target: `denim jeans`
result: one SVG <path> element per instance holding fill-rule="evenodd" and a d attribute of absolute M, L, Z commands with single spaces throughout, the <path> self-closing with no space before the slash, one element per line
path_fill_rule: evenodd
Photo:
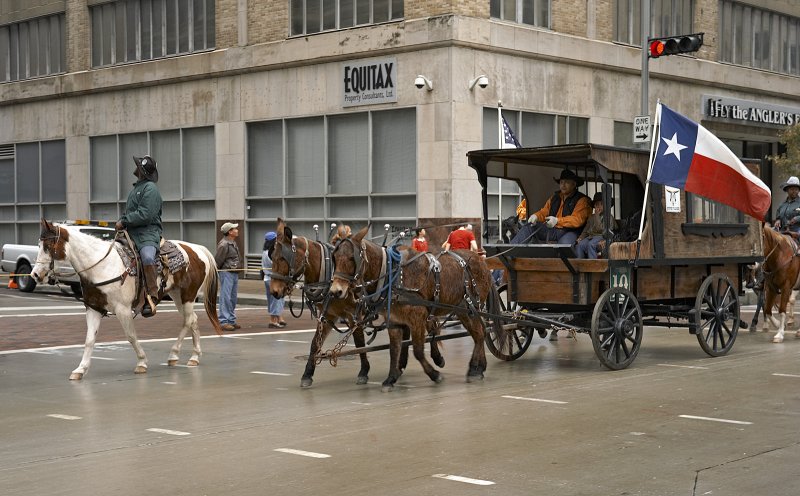
<path fill-rule="evenodd" d="M 590 258 L 594 259 L 598 258 L 598 244 L 603 240 L 603 236 L 591 236 L 586 238 L 585 238 L 578 243 L 576 247 L 577 258 Z"/>
<path fill-rule="evenodd" d="M 267 296 L 268 304 L 268 311 L 271 316 L 276 316 L 280 317 L 282 313 L 284 306 L 284 298 L 274 298 L 270 292 L 270 281 L 265 281 L 266 292 Z"/>
<path fill-rule="evenodd" d="M 238 275 L 234 272 L 225 272 L 219 271 L 220 284 L 219 309 L 220 324 L 236 324 L 235 308 L 238 296 Z"/>
<path fill-rule="evenodd" d="M 525 224 L 518 232 L 510 242 L 512 244 L 533 244 L 545 242 L 554 242 L 560 244 L 574 244 L 578 236 L 578 232 L 559 228 L 550 228 L 542 224 L 535 225 L 533 224 Z"/>
<path fill-rule="evenodd" d="M 142 265 L 156 265 L 156 260 L 157 248 L 154 246 L 147 245 L 149 246 L 142 246 L 139 251 Z"/>

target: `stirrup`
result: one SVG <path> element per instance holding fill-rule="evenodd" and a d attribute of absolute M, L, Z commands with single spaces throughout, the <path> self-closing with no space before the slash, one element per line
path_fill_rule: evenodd
<path fill-rule="evenodd" d="M 156 305 L 153 301 L 150 295 L 145 294 L 146 301 L 141 310 L 142 317 L 147 318 L 154 316 L 156 313 Z"/>

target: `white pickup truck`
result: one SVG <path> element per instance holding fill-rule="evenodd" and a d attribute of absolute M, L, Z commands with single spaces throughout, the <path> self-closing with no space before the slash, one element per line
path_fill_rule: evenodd
<path fill-rule="evenodd" d="M 38 245 L 4 244 L 0 256 L 2 260 L 0 265 L 3 271 L 16 274 L 22 274 L 15 277 L 19 290 L 25 292 L 32 292 L 36 286 L 36 281 L 29 275 L 36 260 L 38 252 Z M 76 295 L 81 295 L 80 281 L 74 269 L 66 262 L 56 262 L 54 270 L 58 279 L 52 278 L 47 282 L 51 284 L 62 283 L 68 285 Z M 79 221 L 64 222 L 64 224 L 81 226 L 80 231 L 105 240 L 112 240 L 116 231 L 105 222 Z"/>

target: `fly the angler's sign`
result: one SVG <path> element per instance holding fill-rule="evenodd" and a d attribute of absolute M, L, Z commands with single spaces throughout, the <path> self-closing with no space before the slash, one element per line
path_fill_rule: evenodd
<path fill-rule="evenodd" d="M 343 74 L 343 107 L 396 102 L 397 96 L 395 85 L 397 71 L 396 58 L 391 58 L 363 60 L 356 62 L 350 62 L 342 64 Z"/>
<path fill-rule="evenodd" d="M 749 125 L 755 125 L 775 127 L 785 127 L 800 123 L 800 108 L 790 107 L 751 101 L 741 100 L 733 98 L 703 95 L 702 99 L 703 115 L 706 119 Z"/>

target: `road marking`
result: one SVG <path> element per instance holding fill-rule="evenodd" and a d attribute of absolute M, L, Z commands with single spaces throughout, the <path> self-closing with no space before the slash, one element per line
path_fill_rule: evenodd
<path fill-rule="evenodd" d="M 351 403 L 353 404 L 366 406 L 370 406 L 372 404 L 370 403 L 360 402 L 352 401 Z"/>
<path fill-rule="evenodd" d="M 4 350 L 0 351 L 0 355 L 24 353 L 32 353 L 68 349 L 81 349 L 85 348 L 85 344 L 80 344 L 55 346 L 44 348 L 30 348 L 14 350 Z M 303 330 L 277 331 L 270 332 L 250 333 L 242 334 L 246 336 L 263 336 L 281 334 L 312 333 L 316 332 L 316 329 L 305 329 Z M 175 338 L 159 338 L 157 339 L 140 339 L 139 343 L 175 342 Z M 126 350 L 130 343 L 125 339 L 124 341 L 115 341 L 97 344 L 97 347 L 113 345 L 125 345 Z M 222 337 L 215 335 L 200 336 L 201 339 L 221 339 Z"/>
<path fill-rule="evenodd" d="M 277 448 L 279 449 L 274 449 L 274 451 L 303 456 L 315 458 L 327 458 L 331 457 L 331 455 L 320 453 L 311 452 L 293 449 L 287 448 Z"/>
<path fill-rule="evenodd" d="M 192 434 L 188 432 L 157 428 L 149 428 L 145 430 L 156 433 L 161 433 L 170 435 L 181 436 L 186 436 Z"/>
<path fill-rule="evenodd" d="M 700 369 L 707 370 L 708 368 L 709 367 L 695 366 L 682 365 L 668 364 L 657 364 L 658 366 L 669 367 L 683 368 L 696 369 Z"/>
<path fill-rule="evenodd" d="M 496 484 L 495 482 L 486 480 L 476 479 L 453 475 L 441 474 L 435 474 L 431 477 L 461 482 L 477 485 L 487 486 Z"/>
<path fill-rule="evenodd" d="M 176 367 L 186 368 L 190 368 L 193 369 L 198 367 L 196 366 L 191 366 L 183 364 L 181 364 L 169 365 L 169 364 L 165 362 L 160 364 L 161 366 Z"/>
<path fill-rule="evenodd" d="M 93 355 L 92 360 L 103 360 L 110 361 L 114 361 L 117 359 L 113 358 L 103 357 L 94 356 Z"/>
<path fill-rule="evenodd" d="M 293 374 L 285 373 L 270 372 L 260 371 L 251 371 L 251 374 L 265 375 L 280 376 L 290 376 Z"/>
<path fill-rule="evenodd" d="M 238 339 L 249 340 L 253 339 L 251 337 L 247 337 L 240 335 L 224 335 L 221 337 L 228 339 Z"/>
<path fill-rule="evenodd" d="M 20 311 L 43 310 L 85 310 L 85 307 L 82 305 L 70 305 L 66 306 L 45 306 L 13 307 L 6 307 L 1 310 L 5 312 L 8 311 Z"/>
<path fill-rule="evenodd" d="M 800 378 L 800 375 L 791 374 L 775 373 L 771 374 L 774 376 L 784 377 L 799 378 Z"/>
<path fill-rule="evenodd" d="M 83 417 L 60 414 L 49 414 L 46 416 L 53 418 L 67 420 L 78 420 L 83 419 L 81 418 Z"/>
<path fill-rule="evenodd" d="M 177 383 L 178 382 L 170 381 L 163 381 L 162 384 L 172 385 L 176 385 Z"/>
<path fill-rule="evenodd" d="M 305 344 L 310 344 L 310 342 L 304 341 L 294 340 L 280 339 L 275 340 L 278 342 L 294 343 Z"/>
<path fill-rule="evenodd" d="M 752 425 L 752 422 L 725 419 L 706 417 L 701 416 L 683 415 L 678 416 L 682 418 L 712 421 L 725 423 L 729 423 L 743 425 Z"/>
<path fill-rule="evenodd" d="M 550 400 L 535 398 L 512 396 L 504 395 L 503 398 L 521 400 L 539 402 L 549 403 L 556 404 L 567 404 L 569 403 L 564 401 Z"/>

